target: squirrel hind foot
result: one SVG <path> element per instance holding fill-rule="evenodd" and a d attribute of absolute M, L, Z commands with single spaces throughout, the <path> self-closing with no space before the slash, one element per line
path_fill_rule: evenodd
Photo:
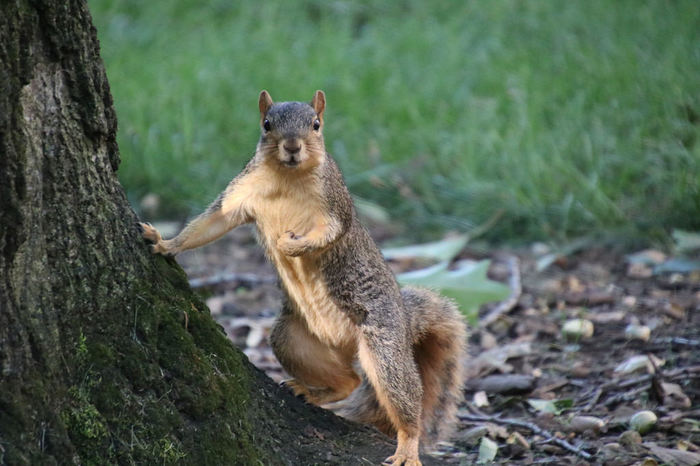
<path fill-rule="evenodd" d="M 382 466 L 422 466 L 422 464 L 418 457 L 409 457 L 402 455 L 397 454 L 391 456 L 387 458 L 382 462 Z"/>
<path fill-rule="evenodd" d="M 309 390 L 303 385 L 299 383 L 293 378 L 289 378 L 281 381 L 280 386 L 290 389 L 295 396 L 303 399 L 308 401 L 309 394 Z"/>
<path fill-rule="evenodd" d="M 419 441 L 417 436 L 407 435 L 406 431 L 399 430 L 397 437 L 397 447 L 395 453 L 391 456 L 384 460 L 383 465 L 392 466 L 422 466 L 419 457 Z"/>

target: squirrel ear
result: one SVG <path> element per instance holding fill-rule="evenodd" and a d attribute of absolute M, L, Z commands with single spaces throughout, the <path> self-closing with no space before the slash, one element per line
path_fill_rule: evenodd
<path fill-rule="evenodd" d="M 269 93 L 265 90 L 260 92 L 259 101 L 259 106 L 260 112 L 262 117 L 264 117 L 268 110 L 273 104 L 272 99 Z"/>
<path fill-rule="evenodd" d="M 322 119 L 322 116 L 325 109 L 326 101 L 324 92 L 321 90 L 317 90 L 311 102 L 311 106 L 313 107 L 320 119 Z"/>

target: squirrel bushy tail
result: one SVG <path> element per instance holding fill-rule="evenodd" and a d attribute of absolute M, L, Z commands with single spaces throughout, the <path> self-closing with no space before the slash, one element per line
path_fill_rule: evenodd
<path fill-rule="evenodd" d="M 424 445 L 430 445 L 448 436 L 455 423 L 457 404 L 462 398 L 461 393 L 464 381 L 462 362 L 466 347 L 466 327 L 457 307 L 452 301 L 426 289 L 411 287 L 404 287 L 401 292 L 407 314 L 410 315 L 410 329 L 413 342 L 414 358 L 419 371 L 423 387 L 421 439 Z M 381 431 L 391 436 L 395 435 L 395 430 L 389 418 L 377 399 L 376 392 L 361 369 L 357 366 L 356 370 L 361 376 L 363 382 L 345 399 L 325 406 L 339 415 L 357 422 L 372 424 Z"/>

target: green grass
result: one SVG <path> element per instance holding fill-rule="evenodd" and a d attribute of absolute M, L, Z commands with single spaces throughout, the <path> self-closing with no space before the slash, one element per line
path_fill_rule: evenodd
<path fill-rule="evenodd" d="M 209 203 L 253 154 L 258 135 L 257 95 L 265 87 L 277 100 L 309 100 L 317 87 L 327 91 L 326 136 L 327 148 L 340 163 L 351 191 L 386 208 L 410 237 L 430 237 L 446 230 L 467 231 L 502 210 L 503 216 L 487 234 L 494 241 L 544 239 L 563 241 L 593 232 L 656 240 L 674 227 L 700 230 L 700 11 L 697 1 L 413 1 L 352 2 L 309 0 L 277 2 L 90 0 L 119 118 L 119 141 L 123 161 L 119 174 L 133 204 L 152 191 L 162 197 L 160 216 L 181 218 L 198 212 Z"/>

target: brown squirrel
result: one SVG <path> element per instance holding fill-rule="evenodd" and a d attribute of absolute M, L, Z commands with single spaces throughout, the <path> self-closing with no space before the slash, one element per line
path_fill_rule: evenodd
<path fill-rule="evenodd" d="M 331 409 L 348 419 L 371 424 L 398 439 L 397 451 L 383 464 L 419 466 L 419 439 L 431 443 L 449 432 L 462 391 L 462 358 L 464 354 L 466 328 L 458 310 L 451 301 L 422 288 L 400 288 L 375 243 L 358 220 L 353 203 L 335 161 L 326 151 L 322 134 L 325 93 L 317 90 L 310 104 L 299 102 L 274 103 L 266 90 L 258 96 L 262 131 L 254 157 L 210 206 L 172 239 L 164 241 L 158 231 L 148 224 L 141 224 L 144 238 L 151 241 L 154 253 L 171 255 L 209 243 L 240 224 L 255 222 L 263 248 L 277 269 L 286 300 L 270 336 L 270 344 L 283 367 L 293 377 L 285 384 L 309 402 Z"/>

